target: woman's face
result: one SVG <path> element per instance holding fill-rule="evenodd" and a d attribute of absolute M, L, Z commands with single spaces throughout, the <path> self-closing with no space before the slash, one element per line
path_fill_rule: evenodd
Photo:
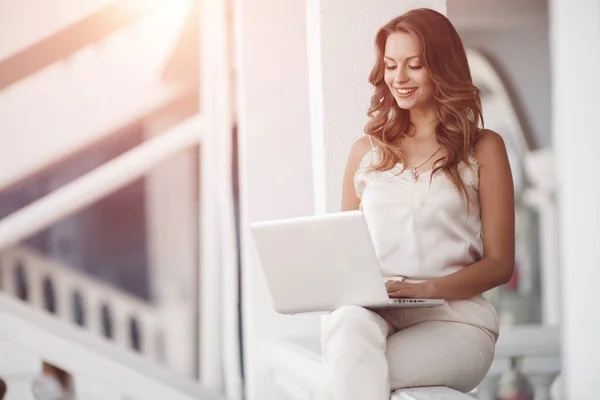
<path fill-rule="evenodd" d="M 385 77 L 385 81 L 400 108 L 408 110 L 413 109 L 423 109 L 433 107 L 434 84 L 430 77 L 430 73 L 424 65 L 420 55 L 421 51 L 419 43 L 411 34 L 403 32 L 396 32 L 389 35 L 386 42 L 384 55 Z"/>

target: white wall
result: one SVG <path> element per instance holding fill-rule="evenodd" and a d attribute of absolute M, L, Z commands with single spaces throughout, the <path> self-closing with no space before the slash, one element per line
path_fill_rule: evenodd
<path fill-rule="evenodd" d="M 368 77 L 375 60 L 374 39 L 378 28 L 411 8 L 426 7 L 445 13 L 446 9 L 445 1 L 440 0 L 418 1 L 378 0 L 376 8 L 370 0 L 339 0 L 333 1 L 309 0 L 308 24 L 309 32 L 320 32 L 320 35 L 310 35 L 308 45 L 311 76 L 310 84 L 313 149 L 324 157 L 324 175 L 315 170 L 315 192 L 319 196 L 315 199 L 317 211 L 335 212 L 340 210 L 343 172 L 350 148 L 353 142 L 364 134 L 364 127 L 368 120 L 366 116 L 370 99 L 371 86 L 368 81 Z"/>
<path fill-rule="evenodd" d="M 269 347 L 275 340 L 293 336 L 318 335 L 319 319 L 317 315 L 281 316 L 273 312 L 265 281 L 256 257 L 248 228 L 249 223 L 255 221 L 306 215 L 324 211 L 326 191 L 327 211 L 339 211 L 339 196 L 342 174 L 350 144 L 362 134 L 368 100 L 368 73 L 372 60 L 374 35 L 377 27 L 412 6 L 432 6 L 443 11 L 445 1 L 380 1 L 376 7 L 368 0 L 309 1 L 307 10 L 303 2 L 274 2 L 270 0 L 236 0 L 236 41 L 238 46 L 236 58 L 239 95 L 238 102 L 240 134 L 240 183 L 242 218 L 242 249 L 243 309 L 246 389 L 249 400 L 272 399 L 264 364 Z M 307 48 L 310 54 L 310 87 Z M 314 153 L 324 154 L 324 159 L 313 157 Z M 321 101 L 324 109 L 317 107 Z M 318 131 L 311 134 L 311 127 Z"/>
<path fill-rule="evenodd" d="M 600 388 L 597 372 L 600 368 L 600 314 L 597 303 L 598 282 L 600 282 L 600 255 L 598 242 L 600 238 L 600 159 L 597 154 L 600 143 L 600 128 L 596 121 L 600 106 L 600 4 L 597 0 L 553 0 L 550 4 L 551 48 L 552 58 L 554 139 L 559 186 L 560 240 L 563 292 L 563 361 L 568 399 L 597 399 Z"/>
<path fill-rule="evenodd" d="M 532 23 L 532 21 L 545 18 L 548 0 L 504 0 L 500 1 L 492 0 L 453 0 L 448 3 L 448 16 L 457 29 L 504 30 L 513 27 L 521 27 Z"/>

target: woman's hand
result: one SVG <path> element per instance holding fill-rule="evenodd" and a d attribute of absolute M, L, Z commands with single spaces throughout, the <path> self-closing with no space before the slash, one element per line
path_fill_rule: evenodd
<path fill-rule="evenodd" d="M 409 283 L 401 281 L 396 281 L 394 280 L 386 282 L 386 287 L 390 298 L 421 298 L 425 299 L 434 298 L 434 291 L 432 282 L 428 281 L 417 283 Z"/>

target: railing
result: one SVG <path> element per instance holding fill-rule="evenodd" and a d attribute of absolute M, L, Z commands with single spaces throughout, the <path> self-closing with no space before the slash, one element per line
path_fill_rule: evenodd
<path fill-rule="evenodd" d="M 549 400 L 551 385 L 561 370 L 560 353 L 560 326 L 528 325 L 516 325 L 501 328 L 500 337 L 497 343 L 494 361 L 486 377 L 478 389 L 478 400 L 495 400 L 499 381 L 503 372 L 510 368 L 510 358 L 517 357 L 522 359 L 522 370 L 529 380 L 535 393 L 535 400 Z"/>
<path fill-rule="evenodd" d="M 4 289 L 39 308 L 56 311 L 57 316 L 82 325 L 92 333 L 111 339 L 122 348 L 131 348 L 154 360 L 171 364 L 171 360 L 165 349 L 170 347 L 157 326 L 155 315 L 158 311 L 133 297 L 128 296 L 81 274 L 69 274 L 68 268 L 53 268 L 57 263 L 46 264 L 42 256 L 28 253 L 24 255 L 20 247 L 19 257 L 8 257 L 2 270 L 8 269 L 3 277 Z M 168 132 L 150 140 L 109 161 L 101 166 L 0 220 L 0 255 L 6 250 L 11 254 L 18 249 L 13 247 L 27 238 L 138 179 L 159 163 L 189 148 L 199 144 L 203 131 L 202 118 L 197 115 L 179 124 Z M 169 324 L 165 329 L 180 329 Z"/>
<path fill-rule="evenodd" d="M 67 267 L 63 266 L 31 249 L 21 246 L 4 250 L 0 255 L 0 289 L 6 294 L 24 301 L 34 308 L 47 311 L 55 317 L 68 323 L 78 325 L 95 336 L 109 339 L 120 348 L 133 350 L 153 360 L 160 362 L 165 359 L 164 349 L 161 343 L 161 329 L 156 309 L 147 303 Z"/>
<path fill-rule="evenodd" d="M 231 399 L 242 398 L 241 363 L 239 355 L 237 286 L 229 283 L 237 280 L 237 262 L 231 176 L 231 131 L 233 126 L 229 86 L 231 64 L 228 60 L 230 48 L 226 33 L 229 17 L 226 1 L 201 2 L 200 22 L 202 45 L 200 99 L 202 117 L 206 116 L 207 123 L 198 115 L 165 133 L 119 156 L 93 171 L 69 183 L 0 221 L 0 252 L 17 245 L 25 239 L 115 191 L 145 174 L 162 161 L 187 148 L 200 147 L 200 247 L 200 319 L 199 324 L 200 348 L 198 364 L 202 383 L 217 388 L 224 386 Z M 0 285 L 10 293 L 31 296 L 28 301 L 40 308 L 65 314 L 59 317 L 79 321 L 81 304 L 92 307 L 82 325 L 87 329 L 113 338 L 124 346 L 139 347 L 144 354 L 160 356 L 161 350 L 153 347 L 155 333 L 143 317 L 132 320 L 132 314 L 113 305 L 110 298 L 88 294 L 88 290 L 81 289 L 77 297 L 73 292 L 75 285 L 57 288 L 57 282 L 33 271 L 17 259 L 8 257 L 1 268 Z M 28 166 L 19 166 L 16 158 L 7 163 L 15 173 L 6 173 L 0 183 L 0 190 L 66 156 L 75 148 L 64 149 L 65 133 L 77 132 L 77 138 L 86 138 L 88 144 L 98 141 L 108 132 L 113 132 L 115 127 L 130 124 L 132 115 L 137 121 L 141 115 L 149 115 L 182 94 L 182 88 L 161 84 L 149 91 L 145 80 L 141 91 L 134 91 L 145 99 L 139 107 L 131 108 L 129 103 L 124 108 L 108 101 L 113 107 L 100 107 L 101 114 L 78 115 L 81 127 L 71 129 L 61 135 L 61 147 L 45 159 Z M 62 81 L 56 79 L 54 65 L 37 74 L 37 82 L 47 83 L 48 93 L 76 89 L 77 98 L 81 98 L 82 84 L 59 86 Z M 104 69 L 86 62 L 87 69 L 76 70 L 76 75 L 88 80 L 100 71 L 106 76 Z M 151 31 L 164 39 L 165 31 L 149 25 Z M 48 131 L 48 124 L 39 129 L 28 129 L 35 135 Z M 51 122 L 62 121 L 63 115 L 52 114 Z M 121 49 L 128 41 L 111 41 Z M 38 91 L 18 93 L 20 99 Z M 91 53 L 86 51 L 80 56 L 86 59 Z M 24 104 L 28 102 L 6 101 L 11 104 Z M 29 285 L 18 284 L 28 278 Z"/>
<path fill-rule="evenodd" d="M 0 293 L 0 338 L 14 344 L 24 351 L 38 356 L 43 360 L 68 372 L 75 380 L 82 379 L 108 391 L 119 394 L 119 398 L 124 399 L 165 400 L 223 400 L 221 396 L 212 391 L 201 387 L 198 383 L 147 361 L 138 355 L 117 348 L 102 340 L 61 321 L 44 312 L 35 309 L 3 293 Z"/>

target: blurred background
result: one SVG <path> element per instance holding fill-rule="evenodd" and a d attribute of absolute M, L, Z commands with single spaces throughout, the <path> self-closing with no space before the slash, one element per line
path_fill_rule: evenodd
<path fill-rule="evenodd" d="M 509 154 L 516 188 L 517 254 L 515 274 L 510 282 L 485 294 L 496 306 L 503 326 L 495 361 L 485 381 L 470 396 L 492 400 L 511 387 L 541 399 L 594 399 L 600 389 L 590 375 L 600 350 L 593 340 L 600 326 L 594 304 L 596 254 L 598 187 L 592 179 L 600 170 L 595 152 L 593 116 L 600 108 L 596 92 L 600 89 L 600 2 L 589 0 L 474 1 L 460 0 L 315 0 L 278 2 L 265 0 L 0 0 L 0 377 L 8 384 L 7 400 L 35 400 L 34 392 L 58 390 L 75 399 L 315 399 L 322 379 L 319 343 L 320 315 L 283 316 L 274 313 L 247 227 L 254 221 L 338 211 L 343 168 L 351 143 L 363 134 L 369 93 L 367 76 L 373 61 L 373 38 L 378 26 L 413 7 L 430 7 L 448 15 L 466 45 L 473 81 L 481 89 L 485 126 L 503 135 Z"/>

